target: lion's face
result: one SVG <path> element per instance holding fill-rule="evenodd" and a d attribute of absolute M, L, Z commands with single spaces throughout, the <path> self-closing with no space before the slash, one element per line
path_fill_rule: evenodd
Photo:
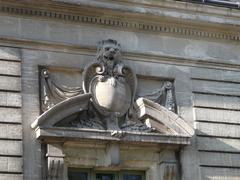
<path fill-rule="evenodd" d="M 109 61 L 114 61 L 119 59 L 120 55 L 120 48 L 119 44 L 112 43 L 111 41 L 109 42 L 104 42 L 102 45 L 100 52 L 99 52 L 103 59 Z"/>

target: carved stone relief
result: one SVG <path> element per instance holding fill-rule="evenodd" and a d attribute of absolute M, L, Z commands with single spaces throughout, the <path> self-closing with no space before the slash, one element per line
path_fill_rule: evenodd
<path fill-rule="evenodd" d="M 72 97 L 83 94 L 91 94 L 91 98 L 88 104 L 88 108 L 77 113 L 57 124 L 57 126 L 87 128 L 105 130 L 115 130 L 118 135 L 123 131 L 129 131 L 152 132 L 156 131 L 154 128 L 148 125 L 137 118 L 136 105 L 135 101 L 139 98 L 143 97 L 165 106 L 170 111 L 175 111 L 174 88 L 173 83 L 169 81 L 165 81 L 161 87 L 155 91 L 150 93 L 136 93 L 137 87 L 137 80 L 136 75 L 131 68 L 125 65 L 121 60 L 121 46 L 117 41 L 109 39 L 99 42 L 96 59 L 84 68 L 82 75 L 82 86 L 78 87 L 70 87 L 62 86 L 60 82 L 55 82 L 51 77 L 48 68 L 41 69 L 41 110 L 45 112 L 58 103 Z"/>
<path fill-rule="evenodd" d="M 47 168 L 48 166 L 47 173 L 47 180 L 63 180 L 64 178 L 64 158 L 65 156 L 62 151 L 62 147 L 58 144 L 48 144 L 47 151 L 47 155 L 46 153 L 47 159 Z"/>
<path fill-rule="evenodd" d="M 141 97 L 145 98 L 162 105 L 163 106 L 164 106 L 169 110 L 173 112 L 176 112 L 176 104 L 174 94 L 174 86 L 172 82 L 168 81 L 164 81 L 163 85 L 158 89 L 149 93 L 141 93 L 141 92 L 136 94 L 136 99 L 141 98 Z"/>
<path fill-rule="evenodd" d="M 121 58 L 120 45 L 116 40 L 102 40 L 98 45 L 97 55 L 93 62 L 88 65 L 84 68 L 83 72 L 78 74 L 80 77 L 78 82 L 83 83 L 78 87 L 74 87 L 70 82 L 66 83 L 66 79 L 56 78 L 51 67 L 41 69 L 41 100 L 43 113 L 30 125 L 36 132 L 37 139 L 42 139 L 47 145 L 47 179 L 62 179 L 66 174 L 66 167 L 91 165 L 91 167 L 105 167 L 110 168 L 115 167 L 120 168 L 126 166 L 128 169 L 131 162 L 134 167 L 139 163 L 142 169 L 142 164 L 137 162 L 144 162 L 145 169 L 150 169 L 148 174 L 155 174 L 157 179 L 167 179 L 176 180 L 178 176 L 178 161 L 175 156 L 175 150 L 181 146 L 190 144 L 190 137 L 194 134 L 194 130 L 179 116 L 173 111 L 176 109 L 174 97 L 174 89 L 173 82 L 167 81 L 163 81 L 159 83 L 149 82 L 155 86 L 143 91 L 139 90 L 148 86 L 140 83 L 138 88 L 136 75 L 132 69 L 124 64 Z M 161 151 L 159 156 L 159 143 L 164 149 L 172 148 L 168 151 Z M 148 146 L 151 144 L 157 148 L 157 152 L 150 152 L 152 149 Z M 135 156 L 136 150 L 135 148 L 139 149 L 140 156 Z M 80 159 L 73 162 L 77 164 L 70 164 L 71 159 Z M 150 159 L 145 159 L 146 151 L 149 155 Z M 131 147 L 139 144 L 139 147 L 134 147 L 130 154 Z M 76 158 L 75 150 L 81 158 Z M 141 150 L 145 145 L 147 151 Z M 68 148 L 74 149 L 68 153 Z M 89 156 L 80 152 L 86 153 L 90 152 Z M 93 148 L 95 153 L 90 153 Z M 87 157 L 86 161 L 81 160 Z"/>
<path fill-rule="evenodd" d="M 80 94 L 83 94 L 83 89 L 80 87 L 70 87 L 61 85 L 61 82 L 56 82 L 52 79 L 51 74 L 48 69 L 49 68 L 41 68 L 40 71 L 41 71 L 40 75 L 41 83 L 41 111 L 44 112 L 46 111 L 58 103 L 68 98 L 70 98 L 76 96 Z"/>

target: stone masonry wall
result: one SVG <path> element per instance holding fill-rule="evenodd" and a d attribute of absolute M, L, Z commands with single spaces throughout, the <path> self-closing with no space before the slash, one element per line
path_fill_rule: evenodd
<path fill-rule="evenodd" d="M 182 180 L 189 180 L 207 179 L 214 180 L 238 180 L 240 175 L 240 66 L 239 11 L 221 8 L 167 1 L 155 1 L 156 5 L 141 6 L 137 3 L 139 7 L 129 6 L 128 10 L 135 8 L 130 12 L 136 15 L 132 25 L 140 20 L 144 20 L 143 16 L 154 22 L 159 20 L 164 26 L 143 26 L 138 25 L 139 29 L 132 27 L 118 26 L 118 23 L 109 23 L 106 19 L 107 11 L 101 12 L 101 7 L 95 7 L 93 16 L 100 16 L 95 19 L 90 16 L 77 15 L 81 10 L 75 10 L 76 16 L 71 15 L 73 7 L 69 8 L 67 13 L 61 11 L 67 10 L 62 3 L 59 8 L 59 12 L 55 13 L 56 8 L 41 12 L 30 10 L 37 9 L 33 4 L 29 9 L 5 8 L 0 9 L 0 63 L 0 180 L 22 180 L 24 175 L 25 180 L 42 180 L 42 159 L 41 145 L 35 138 L 35 133 L 30 127 L 31 123 L 39 116 L 39 88 L 38 69 L 39 65 L 72 69 L 83 69 L 95 56 L 97 42 L 104 39 L 112 38 L 117 40 L 122 44 L 124 60 L 139 76 L 155 79 L 170 79 L 174 80 L 178 114 L 186 120 L 188 124 L 195 128 L 196 135 L 192 138 L 192 144 L 181 151 L 181 157 Z M 135 10 L 147 10 L 149 6 L 154 6 L 154 15 L 143 14 Z M 179 5 L 180 10 L 172 8 L 158 8 L 165 4 L 161 2 Z M 121 6 L 111 6 L 105 2 L 104 7 L 114 8 L 109 15 L 110 20 L 115 15 L 112 11 L 122 11 L 116 8 Z M 180 20 L 185 18 L 185 26 L 180 26 L 181 22 L 174 24 L 170 18 Z M 123 15 L 119 19 L 131 21 L 127 13 Z M 165 27 L 165 22 L 170 23 L 172 28 Z M 48 9 L 47 4 L 41 9 Z M 101 5 L 100 1 L 93 1 Z M 168 19 L 163 15 L 168 16 L 172 16 Z M 92 13 L 87 9 L 87 14 Z M 81 0 L 81 2 L 90 2 Z"/>
<path fill-rule="evenodd" d="M 1 46 L 0 49 L 0 180 L 19 180 L 23 179 L 23 162 L 22 133 L 22 115 L 21 108 L 22 104 L 21 99 L 21 57 L 19 49 L 4 47 Z"/>

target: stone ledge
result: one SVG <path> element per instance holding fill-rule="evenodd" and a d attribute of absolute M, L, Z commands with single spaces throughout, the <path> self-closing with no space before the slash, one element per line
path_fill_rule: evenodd
<path fill-rule="evenodd" d="M 87 129 L 73 128 L 51 127 L 40 127 L 35 130 L 36 132 L 36 138 L 40 139 L 44 139 L 46 141 L 49 139 L 54 139 L 57 141 L 63 142 L 69 140 L 79 140 L 83 139 L 92 140 L 115 141 L 130 142 L 145 143 L 166 144 L 185 145 L 189 145 L 190 143 L 190 138 L 189 136 L 179 135 L 165 135 L 154 133 L 150 133 L 128 132 L 123 132 L 123 133 L 122 137 L 112 136 L 113 131 L 107 130 L 95 130 Z"/>

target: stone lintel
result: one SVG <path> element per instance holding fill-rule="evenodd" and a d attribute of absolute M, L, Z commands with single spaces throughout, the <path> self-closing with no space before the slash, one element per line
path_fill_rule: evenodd
<path fill-rule="evenodd" d="M 190 143 L 190 136 L 178 135 L 166 135 L 155 133 L 151 133 L 129 132 L 122 132 L 121 136 L 112 136 L 113 131 L 107 130 L 99 130 L 85 129 L 73 128 L 51 127 L 40 127 L 36 129 L 36 138 L 38 139 L 42 139 L 46 141 L 50 140 L 50 141 L 54 139 L 56 141 L 60 142 L 64 142 L 73 140 L 77 141 L 84 140 L 100 140 L 104 141 L 123 142 L 129 142 L 129 143 L 133 142 L 145 144 L 146 143 L 160 144 L 177 145 L 189 145 Z"/>

